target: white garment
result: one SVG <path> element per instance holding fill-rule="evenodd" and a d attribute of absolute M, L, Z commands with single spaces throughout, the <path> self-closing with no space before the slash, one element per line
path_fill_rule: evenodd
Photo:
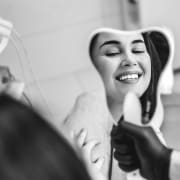
<path fill-rule="evenodd" d="M 100 141 L 101 143 L 96 149 L 94 153 L 94 160 L 98 157 L 103 156 L 105 157 L 105 162 L 102 171 L 105 176 L 108 177 L 109 164 L 110 160 L 110 134 L 113 124 L 114 123 L 110 114 L 107 108 L 107 107 L 104 94 L 86 93 L 77 98 L 77 99 L 73 109 L 65 121 L 64 124 L 69 133 L 73 130 L 76 133 L 80 132 L 80 130 L 84 128 L 88 131 L 88 136 L 87 140 L 96 139 Z M 117 162 L 114 158 L 113 160 L 112 175 L 112 180 L 142 180 L 144 179 L 137 174 L 139 173 L 135 173 L 133 172 L 128 174 L 122 171 L 119 167 Z M 159 138 L 164 142 L 164 139 L 158 127 L 154 129 L 156 131 Z M 164 116 L 158 116 L 158 118 L 162 117 Z M 154 122 L 157 122 L 156 119 Z M 157 113 L 158 115 L 161 113 Z M 156 123 L 154 124 L 157 125 Z"/>

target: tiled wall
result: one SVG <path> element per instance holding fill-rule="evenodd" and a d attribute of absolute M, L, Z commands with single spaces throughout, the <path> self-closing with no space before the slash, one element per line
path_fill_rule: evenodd
<path fill-rule="evenodd" d="M 121 28 L 120 1 L 116 0 L 111 1 L 107 0 L 31 0 L 0 0 L 0 16 L 12 22 L 17 31 L 20 33 L 23 43 L 27 50 L 29 59 L 24 59 L 20 61 L 12 43 L 9 43 L 8 46 L 1 56 L 1 64 L 10 66 L 11 70 L 16 77 L 25 81 L 26 81 L 26 90 L 31 100 L 48 109 L 47 114 L 51 116 L 53 114 L 55 121 L 62 121 L 72 106 L 76 97 L 83 92 L 102 89 L 102 84 L 98 75 L 92 65 L 88 56 L 88 38 L 90 33 L 96 28 L 106 26 L 117 28 Z"/>

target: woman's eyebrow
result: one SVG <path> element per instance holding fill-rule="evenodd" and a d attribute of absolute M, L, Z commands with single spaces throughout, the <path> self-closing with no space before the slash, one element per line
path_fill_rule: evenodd
<path fill-rule="evenodd" d="M 104 42 L 102 45 L 101 44 L 99 48 L 103 47 L 104 45 L 115 44 L 119 45 L 120 43 L 120 42 L 115 40 L 112 40 Z"/>
<path fill-rule="evenodd" d="M 138 40 L 134 40 L 133 39 L 132 44 L 140 43 L 144 43 L 144 41 L 140 39 L 136 39 Z"/>

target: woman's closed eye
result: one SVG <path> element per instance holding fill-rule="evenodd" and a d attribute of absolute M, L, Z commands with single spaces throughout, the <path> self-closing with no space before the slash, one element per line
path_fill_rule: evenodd
<path fill-rule="evenodd" d="M 132 53 L 138 53 L 136 54 L 140 53 L 144 53 L 146 50 L 146 49 L 144 44 L 137 44 L 136 46 L 132 48 Z"/>
<path fill-rule="evenodd" d="M 133 49 L 132 52 L 135 53 L 139 54 L 140 53 L 144 53 L 146 51 L 142 49 Z"/>
<path fill-rule="evenodd" d="M 111 52 L 104 54 L 109 57 L 111 57 L 116 56 L 120 54 L 120 52 Z"/>
<path fill-rule="evenodd" d="M 105 54 L 106 56 L 111 57 L 119 55 L 121 53 L 119 49 L 112 49 L 105 52 Z"/>

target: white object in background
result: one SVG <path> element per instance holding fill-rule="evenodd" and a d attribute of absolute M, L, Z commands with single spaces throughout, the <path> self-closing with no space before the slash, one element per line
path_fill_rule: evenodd
<path fill-rule="evenodd" d="M 0 43 L 0 52 L 1 54 L 7 45 L 9 40 L 9 38 L 10 36 L 12 31 L 13 25 L 12 23 L 1 18 L 0 19 L 0 36 L 2 36 L 2 39 Z"/>
<path fill-rule="evenodd" d="M 0 81 L 1 79 L 0 86 L 0 92 L 4 92 L 12 96 L 17 99 L 18 99 L 22 96 L 24 89 L 25 85 L 24 83 L 17 80 L 13 78 L 13 79 L 8 67 L 2 66 L 0 66 Z M 2 53 L 6 47 L 9 41 L 13 28 L 13 24 L 10 22 L 1 18 L 0 19 L 0 35 L 1 39 L 0 46 L 0 53 Z M 3 78 L 7 78 L 6 79 L 7 82 L 3 82 Z"/>

